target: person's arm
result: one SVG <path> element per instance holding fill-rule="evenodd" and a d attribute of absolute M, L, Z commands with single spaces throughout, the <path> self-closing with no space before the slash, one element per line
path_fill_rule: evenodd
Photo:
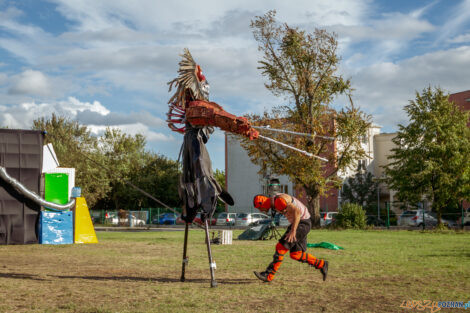
<path fill-rule="evenodd" d="M 289 233 L 286 238 L 288 242 L 294 242 L 297 240 L 296 237 L 296 231 L 300 221 L 300 210 L 295 206 L 291 203 L 289 203 L 287 207 L 287 210 L 290 210 L 294 218 L 293 217 L 293 221 L 291 225 L 291 229 Z"/>

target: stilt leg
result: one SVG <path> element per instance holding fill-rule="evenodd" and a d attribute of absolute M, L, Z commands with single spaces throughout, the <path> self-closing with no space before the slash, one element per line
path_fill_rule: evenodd
<path fill-rule="evenodd" d="M 216 287 L 217 285 L 217 281 L 216 283 L 214 271 L 216 266 L 215 262 L 213 262 L 212 257 L 211 248 L 210 244 L 208 220 L 206 218 L 205 221 L 205 225 L 206 241 L 208 253 L 210 269 L 211 277 L 211 287 Z"/>
<path fill-rule="evenodd" d="M 184 243 L 183 254 L 182 271 L 180 281 L 183 282 L 185 281 L 185 268 L 188 263 L 187 252 L 188 231 L 188 229 L 189 223 L 187 223 L 186 222 L 185 227 Z"/>

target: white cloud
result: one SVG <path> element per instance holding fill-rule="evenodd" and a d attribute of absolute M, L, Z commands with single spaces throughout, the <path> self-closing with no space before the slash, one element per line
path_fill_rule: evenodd
<path fill-rule="evenodd" d="M 15 128 L 30 129 L 34 120 L 42 117 L 49 118 L 53 113 L 59 116 L 63 116 L 79 122 L 85 125 L 89 125 L 93 124 L 94 129 L 103 129 L 109 126 L 117 126 L 122 129 L 134 134 L 140 131 L 144 134 L 149 136 L 148 141 L 169 140 L 172 138 L 154 132 L 149 128 L 159 128 L 167 125 L 164 121 L 148 112 L 128 113 L 119 113 L 111 112 L 98 101 L 88 102 L 83 102 L 73 97 L 69 97 L 68 99 L 49 103 L 24 102 L 18 105 L 12 105 L 8 106 L 4 105 L 0 106 L 0 125 Z"/>
<path fill-rule="evenodd" d="M 33 70 L 27 70 L 12 78 L 13 79 L 13 83 L 12 87 L 7 91 L 11 94 L 26 95 L 37 95 L 46 96 L 51 93 L 51 85 L 48 77 L 43 74 L 42 72 Z"/>
<path fill-rule="evenodd" d="M 470 46 L 464 46 L 458 48 L 433 52 L 403 60 L 395 63 L 387 62 L 378 63 L 361 69 L 351 76 L 355 93 L 355 103 L 369 113 L 374 115 L 374 121 L 389 130 L 396 129 L 397 123 L 407 123 L 407 117 L 402 108 L 410 101 L 415 98 L 415 91 L 420 92 L 429 85 L 438 86 L 451 93 L 468 90 L 468 70 L 470 66 Z"/>
<path fill-rule="evenodd" d="M 111 112 L 98 101 L 94 101 L 93 103 L 87 102 L 82 102 L 74 97 L 70 97 L 65 101 L 59 101 L 58 104 L 62 109 L 69 112 L 74 116 L 75 116 L 80 112 L 88 111 L 97 113 L 101 115 L 107 115 Z"/>
<path fill-rule="evenodd" d="M 168 142 L 176 140 L 172 135 L 165 135 L 165 134 L 153 131 L 147 126 L 141 123 L 135 123 L 133 124 L 127 124 L 111 126 L 93 125 L 88 125 L 88 127 L 93 134 L 99 135 L 103 134 L 107 127 L 116 128 L 120 129 L 125 133 L 135 136 L 136 134 L 140 134 L 145 137 L 147 142 L 151 143 L 158 142 Z"/>
<path fill-rule="evenodd" d="M 455 37 L 448 40 L 449 43 L 470 43 L 470 33 L 465 34 L 459 35 Z"/>
<path fill-rule="evenodd" d="M 461 31 L 464 26 L 469 25 L 470 17 L 470 0 L 462 0 L 459 4 L 455 6 L 452 13 L 449 15 L 444 24 L 440 30 L 440 34 L 435 43 L 437 45 L 445 41 L 450 37 L 454 36 L 460 31 Z"/>
<path fill-rule="evenodd" d="M 5 73 L 1 73 L 0 71 L 0 85 L 5 84 L 3 83 L 7 82 L 8 77 Z"/>

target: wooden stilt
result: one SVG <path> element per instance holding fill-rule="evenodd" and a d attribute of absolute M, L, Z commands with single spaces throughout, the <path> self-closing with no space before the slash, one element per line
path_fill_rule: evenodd
<path fill-rule="evenodd" d="M 186 223 L 185 226 L 184 245 L 183 250 L 183 254 L 182 271 L 180 281 L 183 282 L 185 281 L 185 270 L 187 263 L 188 265 L 187 249 L 188 233 L 189 223 Z"/>
<path fill-rule="evenodd" d="M 217 283 L 215 279 L 215 270 L 216 266 L 215 262 L 213 262 L 211 250 L 209 232 L 209 228 L 208 221 L 209 220 L 205 219 L 205 225 L 206 241 L 208 253 L 209 263 L 210 267 L 211 281 L 211 287 L 216 287 L 217 285 Z"/>

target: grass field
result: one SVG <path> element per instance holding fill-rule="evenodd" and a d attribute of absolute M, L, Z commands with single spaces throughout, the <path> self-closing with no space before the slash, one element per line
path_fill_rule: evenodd
<path fill-rule="evenodd" d="M 270 284 L 257 281 L 252 270 L 264 270 L 272 258 L 276 241 L 233 241 L 233 245 L 213 245 L 213 252 L 217 265 L 216 276 L 219 287 L 211 288 L 204 234 L 201 230 L 192 230 L 190 234 L 189 261 L 185 283 L 179 282 L 181 267 L 183 232 L 152 232 L 126 233 L 106 232 L 98 233 L 100 244 L 54 246 L 44 245 L 0 246 L 0 312 L 383 312 L 418 312 L 418 310 L 399 308 L 404 300 L 470 301 L 470 233 L 430 233 L 415 231 L 340 231 L 312 230 L 308 238 L 311 243 L 326 241 L 345 247 L 346 250 L 309 249 L 310 253 L 330 261 L 328 281 L 322 282 L 320 273 L 307 265 L 286 257 L 275 280 Z M 440 312 L 452 312 L 457 310 L 443 309 Z"/>

